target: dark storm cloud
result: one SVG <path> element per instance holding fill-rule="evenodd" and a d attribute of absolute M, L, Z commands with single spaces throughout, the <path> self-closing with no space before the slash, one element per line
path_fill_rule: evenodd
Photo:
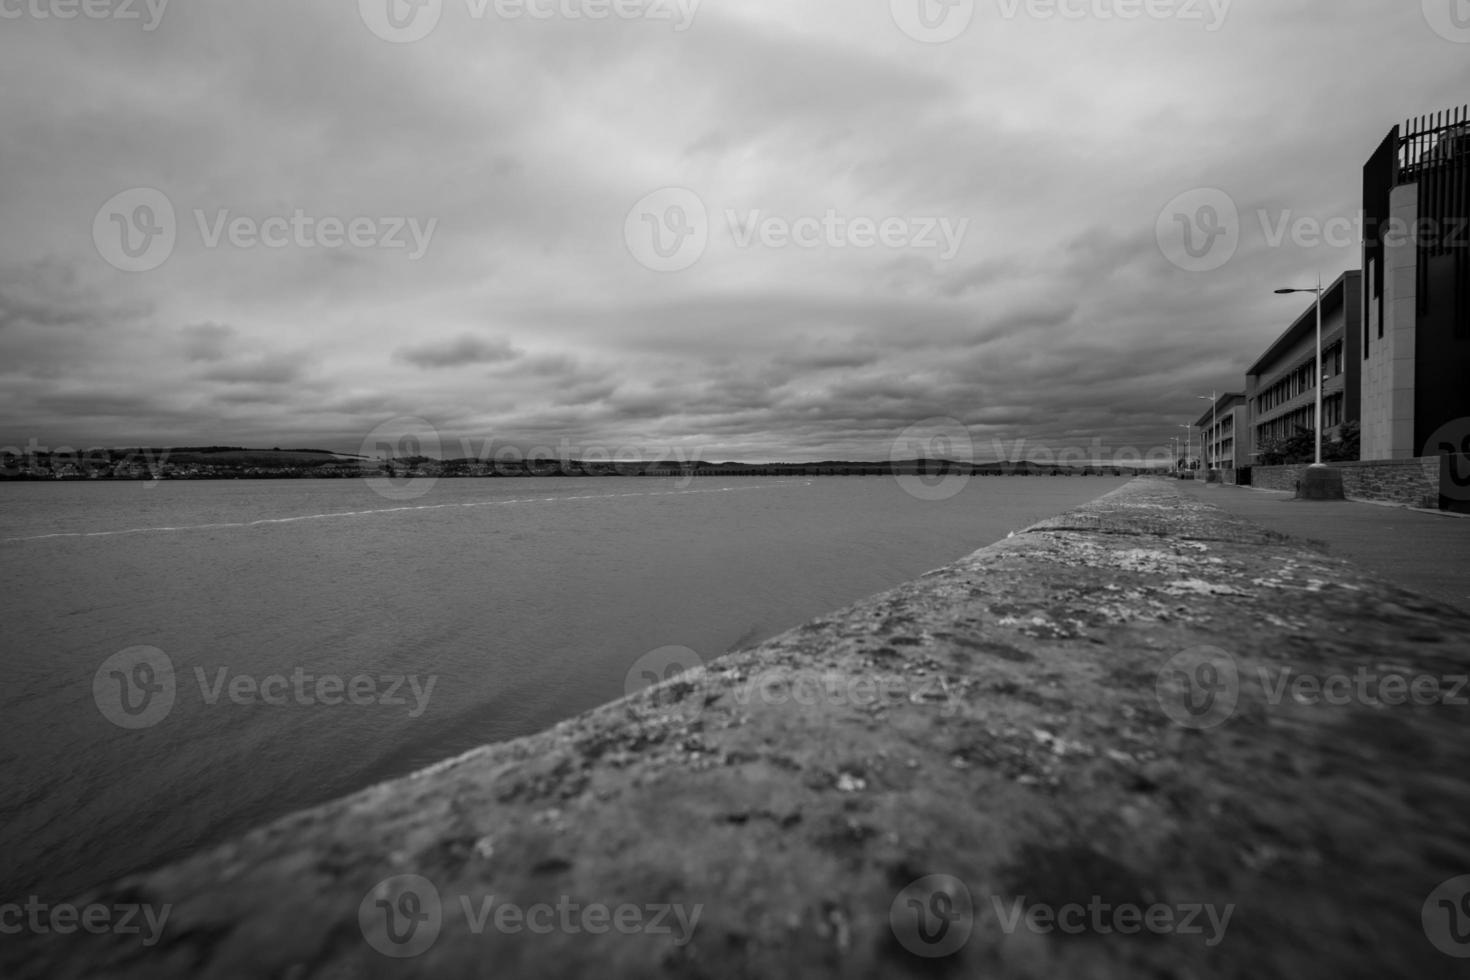
<path fill-rule="evenodd" d="M 450 340 L 418 345 L 398 350 L 394 355 L 396 359 L 426 369 L 442 369 L 481 364 L 493 364 L 516 360 L 522 354 L 507 341 L 497 338 L 489 339 L 463 335 Z"/>
<path fill-rule="evenodd" d="M 127 304 L 110 301 L 97 290 L 82 281 L 74 264 L 55 259 L 34 260 L 24 265 L 0 265 L 0 329 L 27 327 L 42 328 L 100 328 L 146 315 L 148 307 L 143 303 Z"/>
<path fill-rule="evenodd" d="M 232 363 L 210 369 L 201 375 L 203 379 L 228 385 L 250 384 L 285 385 L 301 380 L 306 372 L 298 357 L 284 354 L 268 354 L 237 358 Z"/>
<path fill-rule="evenodd" d="M 225 357 L 236 332 L 232 327 L 218 324 L 203 324 L 185 328 L 181 332 L 181 344 L 183 352 L 189 361 L 217 362 Z"/>
<path fill-rule="evenodd" d="M 90 419 L 129 418 L 179 418 L 183 413 L 179 410 L 168 406 L 161 398 L 145 394 L 117 391 L 65 391 L 39 395 L 36 399 L 38 407 L 55 413 Z"/>
<path fill-rule="evenodd" d="M 1165 443 L 1211 391 L 1239 387 L 1242 370 L 1303 308 L 1270 292 L 1357 265 L 1358 251 L 1271 239 L 1284 221 L 1356 216 L 1363 160 L 1400 118 L 1464 102 L 1464 48 L 1433 34 L 1416 3 L 1237 0 L 1216 32 L 1169 20 L 1045 22 L 979 3 L 974 28 L 949 45 L 921 45 L 897 30 L 886 3 L 764 0 L 701 7 L 690 31 L 617 20 L 470 20 L 462 5 L 446 4 L 442 28 L 419 44 L 390 44 L 371 36 L 353 3 L 175 3 L 154 33 L 83 21 L 9 21 L 0 39 L 0 86 L 33 95 L 0 102 L 0 169 L 8 183 L 0 214 L 0 416 L 19 432 L 60 432 L 77 441 L 163 437 L 182 443 L 308 443 L 352 450 L 383 420 L 412 415 L 439 427 L 450 444 L 483 436 L 699 447 L 720 458 L 881 457 L 905 425 L 946 416 L 970 426 L 978 443 Z M 739 245 L 726 212 L 789 220 L 824 217 L 966 222 L 956 255 L 943 261 L 934 248 Z M 696 193 L 709 214 L 709 247 L 689 270 L 665 275 L 640 267 L 622 233 L 631 208 L 648 193 L 673 185 Z M 1221 269 L 1192 274 L 1168 262 L 1155 237 L 1156 220 L 1173 197 L 1201 188 L 1221 188 L 1240 209 L 1240 249 Z M 143 274 L 110 266 L 91 233 L 101 203 L 136 186 L 164 192 L 177 213 L 177 244 L 164 265 Z M 206 240 L 220 215 L 256 223 L 299 215 L 313 221 L 437 224 L 420 258 L 382 244 L 264 248 Z"/>

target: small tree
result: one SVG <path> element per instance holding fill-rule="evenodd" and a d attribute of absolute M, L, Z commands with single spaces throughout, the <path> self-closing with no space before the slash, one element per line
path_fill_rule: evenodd
<path fill-rule="evenodd" d="M 1323 447 L 1323 461 L 1356 461 L 1360 459 L 1361 451 L 1361 440 L 1360 425 L 1358 421 L 1352 420 L 1339 427 L 1335 438 Z"/>
<path fill-rule="evenodd" d="M 1291 436 L 1263 441 L 1259 455 L 1259 464 L 1268 466 L 1313 463 L 1316 454 L 1315 429 L 1298 426 Z M 1323 462 L 1356 461 L 1360 458 L 1360 424 L 1356 421 L 1351 421 L 1339 427 L 1334 438 L 1323 443 L 1322 452 Z"/>
<path fill-rule="evenodd" d="M 1259 455 L 1260 465 L 1268 466 L 1297 464 L 1312 461 L 1315 456 L 1315 435 L 1314 430 L 1296 425 L 1293 435 L 1265 440 L 1261 445 Z"/>

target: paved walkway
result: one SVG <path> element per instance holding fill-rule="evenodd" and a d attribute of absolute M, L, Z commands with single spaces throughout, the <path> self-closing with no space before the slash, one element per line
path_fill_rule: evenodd
<path fill-rule="evenodd" d="M 1330 553 L 1351 561 L 1365 570 L 1411 590 L 1432 596 L 1470 613 L 1470 520 L 1394 507 L 1350 501 L 1342 502 L 1299 501 L 1290 493 L 1224 486 L 1210 487 L 1181 480 L 1180 486 L 1209 502 L 1270 529 L 1315 541 Z"/>

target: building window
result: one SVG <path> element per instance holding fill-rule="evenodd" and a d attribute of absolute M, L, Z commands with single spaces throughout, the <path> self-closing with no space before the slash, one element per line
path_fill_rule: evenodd
<path fill-rule="evenodd" d="M 1343 346 L 1340 341 L 1324 351 L 1324 374 L 1328 377 L 1335 377 L 1341 374 L 1343 370 Z"/>
<path fill-rule="evenodd" d="M 1323 425 L 1324 431 L 1341 425 L 1343 421 L 1343 396 L 1339 394 L 1325 398 L 1323 404 Z"/>

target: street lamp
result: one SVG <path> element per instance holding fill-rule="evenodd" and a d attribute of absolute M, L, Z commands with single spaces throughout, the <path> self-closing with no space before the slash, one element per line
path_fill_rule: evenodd
<path fill-rule="evenodd" d="M 1209 448 L 1206 454 L 1207 482 L 1213 474 L 1214 467 L 1212 461 L 1214 454 L 1215 444 L 1219 437 L 1217 411 L 1217 392 L 1212 389 L 1212 394 L 1208 396 L 1196 396 L 1200 399 L 1212 401 L 1211 426 L 1209 441 Z"/>
<path fill-rule="evenodd" d="M 1314 293 L 1316 297 L 1316 363 L 1315 388 L 1316 392 L 1315 407 L 1315 460 L 1313 466 L 1319 467 L 1324 465 L 1322 457 L 1322 300 L 1324 291 L 1319 273 L 1318 284 L 1315 288 L 1286 288 L 1274 290 L 1277 295 L 1286 295 L 1296 293 Z"/>
<path fill-rule="evenodd" d="M 1323 424 L 1323 386 L 1322 310 L 1324 290 L 1319 272 L 1316 288 L 1284 288 L 1275 290 L 1275 294 L 1315 293 L 1316 321 L 1315 416 L 1315 460 L 1298 486 L 1298 499 L 1344 499 L 1341 473 L 1325 465 L 1322 458 Z"/>
<path fill-rule="evenodd" d="M 1188 424 L 1178 424 L 1186 430 L 1185 468 L 1191 472 L 1190 465 L 1190 457 L 1192 453 L 1192 430 L 1193 426 Z"/>

